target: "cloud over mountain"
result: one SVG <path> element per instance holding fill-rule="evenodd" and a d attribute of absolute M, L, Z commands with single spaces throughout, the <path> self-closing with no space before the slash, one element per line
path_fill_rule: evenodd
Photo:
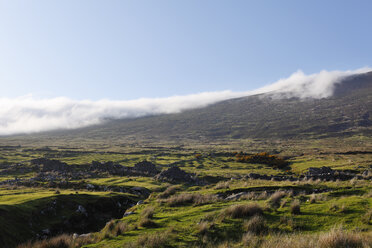
<path fill-rule="evenodd" d="M 352 75 L 366 72 L 372 70 L 369 68 L 361 68 L 361 69 L 350 71 L 321 71 L 320 73 L 307 75 L 300 71 L 298 71 L 287 78 L 278 80 L 277 82 L 253 91 L 241 92 L 224 91 L 218 92 L 207 92 L 183 96 L 175 96 L 164 98 L 143 98 L 135 100 L 125 101 L 102 100 L 96 101 L 85 100 L 79 101 L 63 97 L 48 99 L 39 99 L 29 96 L 14 98 L 0 98 L 0 135 L 6 135 L 22 133 L 29 133 L 60 129 L 72 129 L 101 123 L 108 119 L 131 118 L 149 115 L 176 113 L 189 109 L 203 107 L 216 102 L 233 98 L 263 93 L 269 93 L 274 96 L 281 97 L 322 98 L 331 96 L 335 85 L 343 78 Z"/>

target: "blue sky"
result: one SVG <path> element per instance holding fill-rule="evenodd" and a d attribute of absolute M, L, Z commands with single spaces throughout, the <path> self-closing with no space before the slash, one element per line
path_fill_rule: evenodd
<path fill-rule="evenodd" d="M 372 1 L 344 1 L 340 0 L 316 1 L 221 1 L 217 0 L 153 1 L 123 1 L 65 0 L 61 1 L 39 0 L 0 0 L 0 97 L 15 97 L 30 94 L 42 97 L 64 96 L 74 99 L 99 99 L 126 100 L 144 97 L 161 97 L 222 90 L 243 91 L 254 89 L 288 76 L 299 69 L 307 73 L 314 73 L 324 70 L 349 70 L 371 65 L 372 23 Z"/>

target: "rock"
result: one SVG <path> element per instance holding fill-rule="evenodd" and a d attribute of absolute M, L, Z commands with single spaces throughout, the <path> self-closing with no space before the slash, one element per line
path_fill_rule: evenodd
<path fill-rule="evenodd" d="M 77 212 L 83 214 L 87 216 L 88 215 L 86 209 L 81 205 L 79 205 L 76 211 Z"/>
<path fill-rule="evenodd" d="M 155 175 L 159 173 L 159 172 L 156 168 L 156 167 L 153 163 L 146 161 L 141 161 L 143 162 L 136 163 L 133 168 L 132 170 L 136 172 L 144 173 L 145 174 L 154 176 Z"/>
<path fill-rule="evenodd" d="M 233 194 L 225 198 L 225 200 L 229 200 L 229 201 L 233 200 L 237 200 L 238 199 L 242 196 L 248 193 L 245 192 L 239 192 L 241 193 Z"/>
<path fill-rule="evenodd" d="M 87 234 L 82 234 L 78 236 L 82 238 L 87 238 L 91 236 L 91 233 L 85 233 Z"/>
<path fill-rule="evenodd" d="M 326 174 L 328 175 L 332 175 L 334 174 L 334 170 L 333 170 L 329 167 L 324 166 L 319 168 L 315 167 L 310 167 L 308 172 L 307 175 L 312 176 L 317 176 Z"/>
<path fill-rule="evenodd" d="M 125 217 L 133 214 L 135 213 L 131 211 L 129 212 L 124 213 L 123 217 Z"/>
<path fill-rule="evenodd" d="M 193 175 L 186 172 L 182 170 L 178 167 L 175 166 L 163 171 L 157 175 L 156 175 L 155 179 L 164 181 L 179 182 L 195 183 L 197 181 L 193 176 Z"/>
<path fill-rule="evenodd" d="M 86 186 L 87 190 L 94 190 L 95 189 L 94 185 L 90 184 L 87 184 Z"/>
<path fill-rule="evenodd" d="M 52 160 L 45 158 L 39 158 L 31 160 L 31 165 L 35 165 L 42 166 L 42 169 L 40 169 L 44 172 L 56 171 L 61 172 L 69 172 L 71 171 L 71 167 L 67 164 L 58 160 Z"/>

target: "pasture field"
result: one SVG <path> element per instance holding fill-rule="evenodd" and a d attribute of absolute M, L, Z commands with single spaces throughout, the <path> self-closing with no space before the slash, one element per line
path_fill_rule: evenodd
<path fill-rule="evenodd" d="M 179 146 L 109 146 L 98 148 L 94 146 L 86 147 L 36 146 L 0 146 L 0 244 L 4 247 L 51 247 L 57 243 L 64 247 L 336 247 L 343 242 L 354 242 L 356 247 L 372 247 L 372 153 L 367 143 L 355 138 L 354 146 L 332 146 L 332 140 L 308 142 L 270 142 L 237 141 L 229 145 L 222 142 L 213 144 L 190 144 Z M 151 163 L 160 173 L 176 166 L 194 181 L 176 181 L 148 174 L 116 174 L 109 169 L 91 171 L 92 161 L 98 161 L 101 166 L 118 165 L 134 169 L 142 160 Z M 237 154 L 256 154 L 266 152 L 270 156 L 283 160 L 288 164 L 282 168 L 274 164 L 249 160 L 241 162 L 237 158 Z M 59 169 L 47 171 L 33 161 L 41 158 L 57 162 L 71 169 Z M 309 177 L 309 168 L 321 168 L 327 166 L 337 173 L 326 178 Z M 343 173 L 353 177 L 345 179 L 337 178 Z M 262 175 L 270 178 L 255 178 L 251 175 Z"/>

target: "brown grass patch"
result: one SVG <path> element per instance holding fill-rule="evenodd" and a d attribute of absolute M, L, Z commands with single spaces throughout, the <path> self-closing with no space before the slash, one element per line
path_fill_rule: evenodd
<path fill-rule="evenodd" d="M 257 204 L 253 203 L 248 204 L 234 205 L 233 205 L 227 208 L 222 211 L 222 216 L 225 216 L 233 218 L 242 218 L 257 215 L 261 215 L 263 212 L 262 208 Z"/>

